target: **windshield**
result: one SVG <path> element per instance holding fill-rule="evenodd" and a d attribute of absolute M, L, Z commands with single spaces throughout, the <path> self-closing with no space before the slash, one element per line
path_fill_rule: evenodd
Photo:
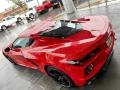
<path fill-rule="evenodd" d="M 10 19 L 14 18 L 14 16 L 10 16 L 6 18 L 6 20 L 10 20 Z"/>
<path fill-rule="evenodd" d="M 29 11 L 33 10 L 33 8 L 29 8 Z"/>
<path fill-rule="evenodd" d="M 57 21 L 54 26 L 50 26 L 52 27 L 46 31 L 41 32 L 40 35 L 40 36 L 49 37 L 62 38 L 64 38 L 72 35 L 78 32 L 82 29 L 82 25 L 79 23 L 75 23 L 64 21 Z"/>
<path fill-rule="evenodd" d="M 12 46 L 14 48 L 24 48 L 30 46 L 33 42 L 34 40 L 30 38 L 17 38 L 14 42 Z"/>

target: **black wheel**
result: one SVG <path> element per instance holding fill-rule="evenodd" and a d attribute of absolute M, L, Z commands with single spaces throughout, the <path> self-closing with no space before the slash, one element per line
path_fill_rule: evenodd
<path fill-rule="evenodd" d="M 47 7 L 43 12 L 43 14 L 48 12 L 49 10 Z"/>
<path fill-rule="evenodd" d="M 19 17 L 18 16 L 16 23 L 16 24 L 20 25 L 18 24 L 24 24 L 23 19 Z"/>
<path fill-rule="evenodd" d="M 17 20 L 18 22 L 22 22 L 22 18 L 18 17 Z"/>
<path fill-rule="evenodd" d="M 35 17 L 35 16 L 32 12 L 29 16 L 29 18 L 34 19 Z"/>
<path fill-rule="evenodd" d="M 50 9 L 46 9 L 45 12 L 47 13 L 49 10 Z"/>
<path fill-rule="evenodd" d="M 74 86 L 74 85 L 71 79 L 65 74 L 61 71 L 55 68 L 51 67 L 47 67 L 47 71 L 48 75 L 54 79 L 57 83 L 63 85 L 61 86 L 69 88 Z"/>
<path fill-rule="evenodd" d="M 7 28 L 7 26 L 3 25 L 1 26 L 1 30 L 6 30 Z"/>
<path fill-rule="evenodd" d="M 27 22 L 29 23 L 31 20 L 29 17 L 26 17 Z"/>
<path fill-rule="evenodd" d="M 57 4 L 53 6 L 53 9 L 56 9 L 60 7 L 59 4 Z"/>

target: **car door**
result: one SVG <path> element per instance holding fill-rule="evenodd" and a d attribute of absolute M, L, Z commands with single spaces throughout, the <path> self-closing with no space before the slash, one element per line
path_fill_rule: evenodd
<path fill-rule="evenodd" d="M 9 53 L 9 55 L 17 64 L 28 67 L 35 69 L 37 69 L 37 65 L 32 62 L 24 57 L 23 53 L 21 52 L 25 49 L 29 49 L 29 45 L 31 44 L 27 45 L 27 43 L 31 40 L 28 38 L 18 38 L 18 40 L 17 38 L 13 44 L 12 43 L 12 48 Z"/>
<path fill-rule="evenodd" d="M 16 21 L 15 17 L 14 16 L 10 16 L 6 18 L 6 19 L 9 24 L 10 25 L 14 24 Z"/>

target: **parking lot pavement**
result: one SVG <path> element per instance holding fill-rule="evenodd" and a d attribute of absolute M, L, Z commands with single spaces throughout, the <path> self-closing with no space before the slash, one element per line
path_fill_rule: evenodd
<path fill-rule="evenodd" d="M 119 19 L 120 13 L 120 4 L 116 4 L 114 5 L 109 6 L 106 8 L 107 7 L 102 7 L 86 10 L 79 10 L 79 12 L 77 12 L 77 14 L 68 15 L 70 16 L 64 14 L 64 13 L 61 14 L 60 15 L 61 11 L 57 9 L 58 10 L 51 11 L 39 17 L 35 22 L 31 22 L 31 23 L 19 26 L 12 27 L 8 30 L 1 32 L 0 33 L 0 51 L 13 40 L 22 32 L 28 27 L 40 21 L 44 20 L 48 17 L 55 17 L 57 14 L 57 19 L 68 18 L 72 18 L 81 17 L 89 15 L 107 15 L 111 21 L 115 32 L 116 32 L 116 37 L 117 39 L 116 44 L 114 48 L 114 55 L 111 63 L 108 70 L 104 75 L 104 76 L 99 78 L 92 83 L 94 84 L 89 85 L 89 86 L 73 88 L 70 89 L 64 88 L 57 84 L 50 78 L 42 74 L 41 72 L 23 67 L 19 66 L 13 66 L 8 60 L 3 57 L 2 52 L 0 55 L 0 90 L 120 90 L 120 84 L 119 86 L 120 80 L 120 69 L 119 71 L 120 65 L 120 59 L 119 61 L 120 55 L 120 50 L 119 48 L 120 44 L 119 39 L 120 41 L 120 30 L 119 32 L 120 27 L 120 23 Z"/>
<path fill-rule="evenodd" d="M 89 7 L 89 3 L 91 7 L 92 6 L 97 5 L 101 3 L 102 3 L 103 0 L 86 0 L 84 3 L 80 2 L 83 4 L 79 4 L 77 7 L 78 9 L 83 8 Z"/>

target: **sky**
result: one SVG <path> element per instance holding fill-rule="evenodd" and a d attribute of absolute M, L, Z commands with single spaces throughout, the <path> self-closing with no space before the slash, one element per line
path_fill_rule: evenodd
<path fill-rule="evenodd" d="M 14 5 L 10 0 L 0 0 L 0 12 L 3 12 L 5 9 L 10 7 Z M 41 2 L 45 0 L 43 0 L 38 0 L 39 2 L 39 3 L 43 3 Z M 37 0 L 34 0 L 36 3 Z M 25 0 L 20 0 L 23 1 Z"/>

